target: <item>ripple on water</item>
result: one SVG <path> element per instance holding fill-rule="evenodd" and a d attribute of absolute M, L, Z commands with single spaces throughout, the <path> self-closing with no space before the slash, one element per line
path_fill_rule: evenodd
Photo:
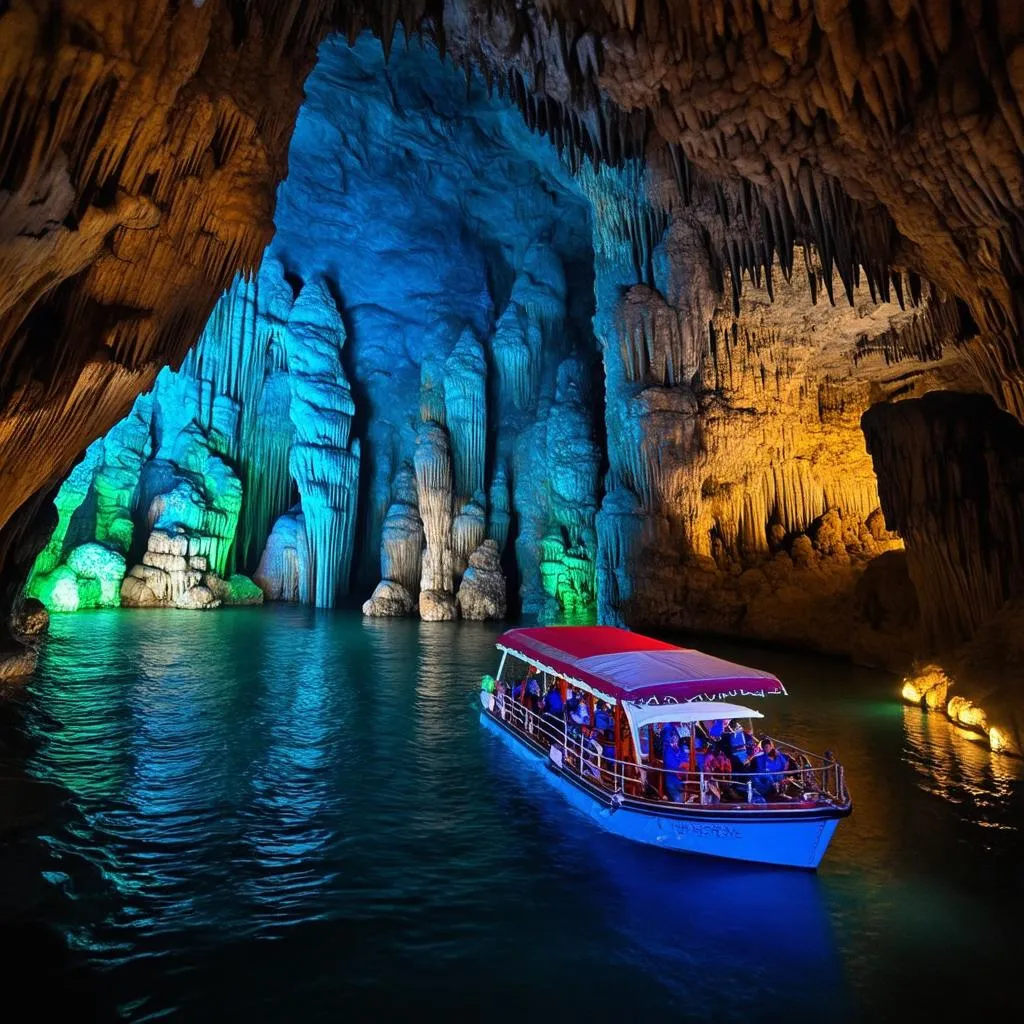
<path fill-rule="evenodd" d="M 703 646 L 780 673 L 792 696 L 765 703 L 771 730 L 812 748 L 832 747 L 847 765 L 856 803 L 818 876 L 685 858 L 621 843 L 570 814 L 537 774 L 509 772 L 506 754 L 478 726 L 473 684 L 493 665 L 495 627 L 372 620 L 285 607 L 209 615 L 101 612 L 55 619 L 36 682 L 0 715 L 0 761 L 8 793 L 22 792 L 14 840 L 0 850 L 8 918 L 46 921 L 71 952 L 60 976 L 82 978 L 130 1019 L 334 1019 L 357 991 L 372 992 L 379 1019 L 442 1005 L 452 1015 L 529 1008 L 579 1015 L 581 990 L 595 1020 L 665 1011 L 723 1019 L 755 1017 L 767 1007 L 784 1020 L 857 1019 L 869 1007 L 948 1009 L 957 997 L 926 980 L 950 957 L 986 991 L 986 1007 L 997 1006 L 1014 973 L 1015 922 L 1021 910 L 1021 767 L 982 750 L 940 718 L 899 706 L 894 679 L 824 659 L 710 644 Z"/>

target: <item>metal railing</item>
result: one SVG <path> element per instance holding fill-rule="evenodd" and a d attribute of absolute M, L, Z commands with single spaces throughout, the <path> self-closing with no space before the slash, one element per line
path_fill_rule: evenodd
<path fill-rule="evenodd" d="M 639 764 L 608 757 L 599 743 L 565 717 L 547 713 L 537 713 L 508 694 L 497 694 L 491 712 L 565 771 L 575 775 L 585 783 L 611 794 L 643 801 L 659 802 L 666 799 L 685 804 L 712 805 L 737 805 L 745 807 L 790 807 L 810 803 L 843 807 L 850 803 L 842 765 L 829 757 L 818 755 L 781 741 L 772 741 L 794 767 L 764 775 L 751 766 L 709 771 L 670 770 L 653 763 L 650 755 Z"/>

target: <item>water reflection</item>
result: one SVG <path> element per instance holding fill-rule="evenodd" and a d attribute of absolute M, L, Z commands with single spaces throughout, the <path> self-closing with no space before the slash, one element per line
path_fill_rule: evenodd
<path fill-rule="evenodd" d="M 990 828 L 1016 829 L 1017 823 L 1007 820 L 1007 806 L 1020 792 L 1020 773 L 1018 764 L 990 751 L 984 738 L 955 725 L 943 716 L 914 707 L 903 705 L 903 719 L 906 741 L 903 757 L 919 776 L 921 789 L 957 804 L 967 804 L 970 818 L 980 824 Z"/>
<path fill-rule="evenodd" d="M 543 779 L 546 768 L 539 763 L 520 771 L 520 760 L 510 769 L 507 748 L 494 737 L 488 763 L 496 785 L 504 789 L 508 813 L 521 825 L 525 814 L 542 818 L 552 846 L 548 859 L 570 875 L 599 913 L 601 931 L 626 955 L 652 973 L 667 999 L 683 1001 L 692 1013 L 714 1015 L 728 992 L 730 1014 L 757 1013 L 769 994 L 777 1012 L 794 1012 L 803 1017 L 813 1009 L 840 1020 L 847 1005 L 840 990 L 841 976 L 833 934 L 817 874 L 687 856 L 638 845 L 601 832 L 571 809 Z"/>
<path fill-rule="evenodd" d="M 73 959 L 134 1020 L 178 1010 L 184 1019 L 309 1019 L 336 1015 L 353 993 L 371 993 L 380 1018 L 443 1005 L 450 1014 L 479 1016 L 483 1005 L 579 1016 L 581 984 L 592 1016 L 630 1019 L 652 1013 L 758 1020 L 766 1008 L 791 1022 L 861 1016 L 876 1005 L 947 1008 L 948 991 L 925 984 L 933 964 L 955 960 L 959 970 L 985 981 L 987 1006 L 1000 1005 L 1000 979 L 1014 977 L 1015 923 L 1024 910 L 1019 765 L 989 756 L 942 721 L 899 706 L 890 678 L 817 658 L 702 645 L 782 674 L 792 695 L 771 703 L 772 729 L 811 748 L 834 747 L 847 765 L 856 803 L 817 875 L 690 859 L 609 838 L 575 815 L 541 779 L 514 774 L 478 720 L 475 683 L 495 665 L 495 626 L 373 620 L 292 608 L 208 615 L 99 612 L 55 620 L 38 681 L 4 715 L 0 767 L 49 794 L 0 853 L 0 877 L 20 880 L 1 924 L 35 918 L 57 930 Z"/>

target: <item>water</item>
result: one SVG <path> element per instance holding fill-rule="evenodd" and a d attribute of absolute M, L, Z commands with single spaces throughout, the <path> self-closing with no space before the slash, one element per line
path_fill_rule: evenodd
<path fill-rule="evenodd" d="M 0 705 L 0 927 L 13 943 L 1 970 L 13 981 L 43 973 L 34 1009 L 74 1015 L 73 1019 L 286 1020 L 568 1016 L 593 1020 L 673 1019 L 814 1021 L 902 1018 L 966 1007 L 1013 1008 L 1020 917 L 1024 906 L 1021 765 L 994 757 L 942 720 L 900 705 L 894 678 L 824 659 L 707 643 L 706 648 L 780 673 L 791 693 L 768 706 L 773 731 L 814 750 L 831 746 L 846 764 L 856 804 L 816 875 L 693 859 L 633 846 L 593 830 L 541 783 L 509 774 L 507 755 L 478 725 L 474 684 L 493 665 L 494 626 L 379 621 L 286 608 L 214 612 L 99 612 L 55 619 L 37 679 Z"/>

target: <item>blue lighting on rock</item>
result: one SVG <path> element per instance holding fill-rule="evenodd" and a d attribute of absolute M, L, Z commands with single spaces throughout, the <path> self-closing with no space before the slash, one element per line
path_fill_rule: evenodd
<path fill-rule="evenodd" d="M 121 603 L 212 607 L 248 590 L 248 572 L 267 598 L 331 606 L 348 593 L 367 600 L 367 614 L 406 614 L 417 608 L 428 619 L 504 611 L 502 574 L 518 582 L 524 610 L 549 616 L 594 612 L 603 409 L 594 331 L 594 258 L 590 201 L 548 140 L 529 131 L 517 109 L 420 42 L 395 48 L 386 64 L 380 42 L 365 34 L 351 48 L 338 36 L 323 44 L 292 139 L 288 177 L 279 188 L 275 237 L 253 279 L 238 279 L 216 308 L 199 343 L 179 371 L 165 370 L 138 413 L 151 441 L 121 484 L 128 525 L 116 525 L 128 568 Z M 473 555 L 475 587 L 486 577 L 487 602 L 458 592 Z M 67 483 L 86 495 L 95 489 L 96 470 Z M 68 552 L 49 552 L 49 573 Z"/>

